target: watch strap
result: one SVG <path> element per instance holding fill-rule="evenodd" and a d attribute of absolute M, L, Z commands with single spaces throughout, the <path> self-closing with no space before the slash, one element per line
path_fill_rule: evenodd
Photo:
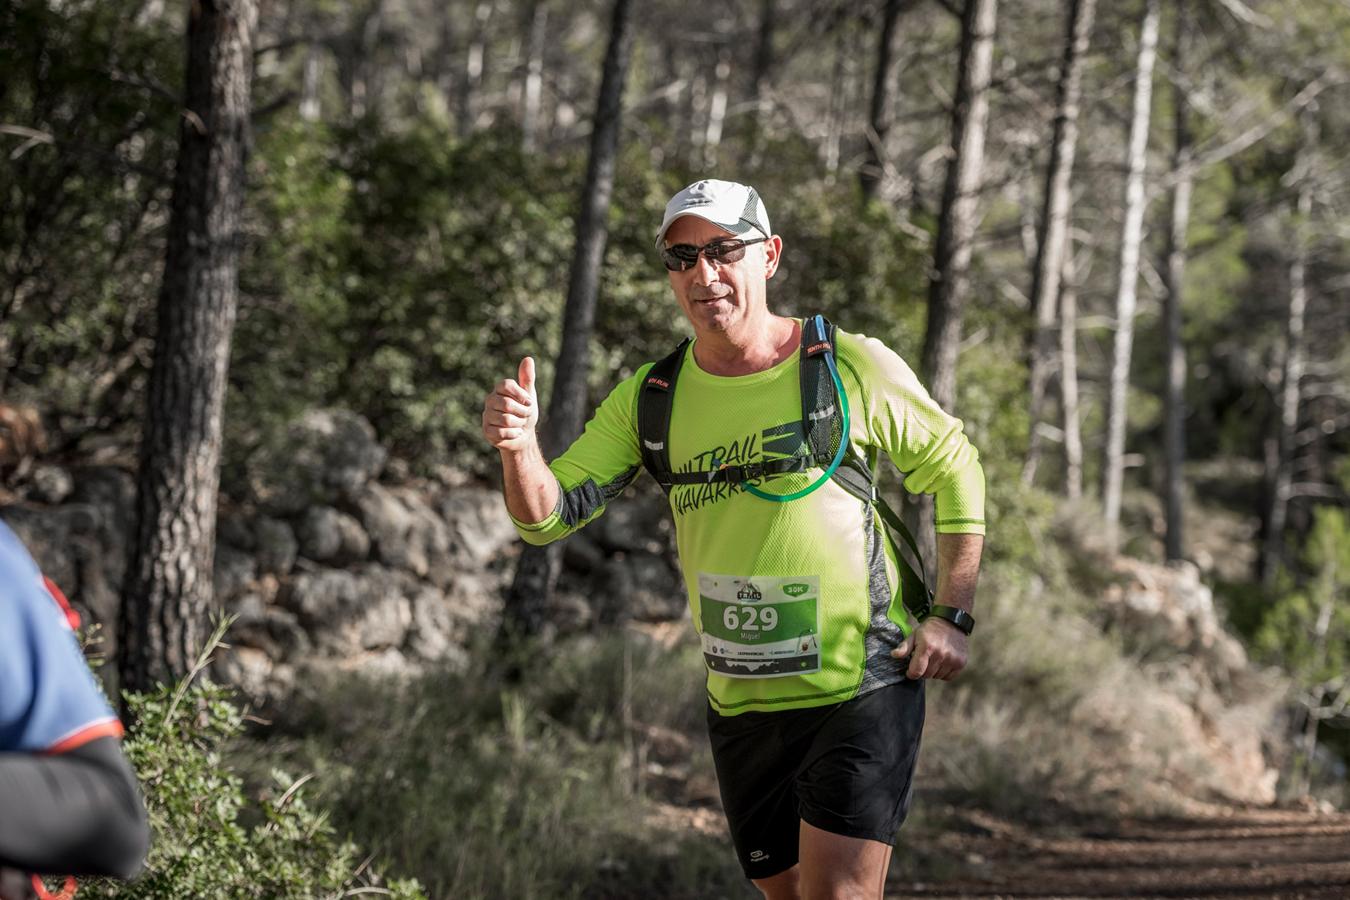
<path fill-rule="evenodd" d="M 924 618 L 935 617 L 944 619 L 950 622 L 967 635 L 972 633 L 975 623 L 974 617 L 964 610 L 957 607 L 936 604 L 931 606 L 929 614 Z"/>

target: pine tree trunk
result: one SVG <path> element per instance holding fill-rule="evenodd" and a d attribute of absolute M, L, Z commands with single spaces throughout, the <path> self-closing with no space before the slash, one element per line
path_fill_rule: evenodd
<path fill-rule="evenodd" d="M 1078 279 L 1074 259 L 1072 241 L 1067 241 L 1063 258 L 1063 269 L 1060 290 L 1060 377 L 1063 423 L 1063 446 L 1065 461 L 1065 493 L 1071 499 L 1076 500 L 1082 497 L 1083 477 L 1083 448 L 1080 423 L 1077 358 L 1077 299 Z"/>
<path fill-rule="evenodd" d="M 723 45 L 717 49 L 717 62 L 714 70 L 713 91 L 711 97 L 703 143 L 703 162 L 705 169 L 716 169 L 719 150 L 723 133 L 728 103 L 728 87 L 732 69 L 730 47 Z"/>
<path fill-rule="evenodd" d="M 1023 483 L 1029 485 L 1034 482 L 1040 454 L 1038 427 L 1042 418 L 1045 397 L 1053 369 L 1054 315 L 1064 257 L 1071 198 L 1072 172 L 1075 158 L 1083 60 L 1088 50 L 1095 11 L 1095 0 L 1069 0 L 1067 33 L 1059 81 L 1050 161 L 1047 173 L 1043 211 L 1038 230 L 1031 293 L 1035 324 L 1029 368 L 1030 424 L 1028 451 L 1022 474 Z"/>
<path fill-rule="evenodd" d="M 615 0 L 608 48 L 606 54 L 593 129 L 564 316 L 562 343 L 548 413 L 541 435 L 544 452 L 551 457 L 563 451 L 581 434 L 588 403 L 589 343 L 593 331 L 599 276 L 608 234 L 607 220 L 614 183 L 622 113 L 622 98 L 632 46 L 631 0 Z M 546 612 L 560 569 L 561 545 L 556 543 L 545 548 L 525 547 L 504 611 L 504 627 L 518 635 L 538 634 L 546 624 Z"/>
<path fill-rule="evenodd" d="M 1167 378 L 1164 402 L 1164 452 L 1165 456 L 1163 497 L 1166 520 L 1165 554 L 1167 560 L 1181 560 L 1184 554 L 1184 514 L 1185 410 L 1186 358 L 1182 334 L 1184 270 L 1187 258 L 1187 234 L 1191 203 L 1192 181 L 1190 170 L 1192 155 L 1186 92 L 1183 85 L 1173 87 L 1175 134 L 1173 170 L 1178 176 L 1172 192 L 1164 276 L 1165 294 L 1165 343 L 1167 351 Z M 1178 0 L 1173 67 L 1179 72 L 1185 72 L 1185 23 L 1184 4 Z"/>
<path fill-rule="evenodd" d="M 774 37 L 777 14 L 775 0 L 761 0 L 760 11 L 751 83 L 753 111 L 750 139 L 750 168 L 757 167 L 761 160 L 765 135 L 768 128 L 771 109 L 768 89 L 770 76 L 774 63 Z"/>
<path fill-rule="evenodd" d="M 456 115 L 457 133 L 462 138 L 469 136 L 474 131 L 478 113 L 477 104 L 479 91 L 485 78 L 487 46 L 487 28 L 494 11 L 494 0 L 480 0 L 475 7 L 474 24 L 461 75 L 456 96 Z"/>
<path fill-rule="evenodd" d="M 1103 471 L 1103 496 L 1106 546 L 1114 551 L 1117 545 L 1121 503 L 1126 417 L 1139 259 L 1145 208 L 1144 178 L 1151 105 L 1152 80 L 1159 26 L 1159 0 L 1147 0 L 1145 16 L 1141 24 L 1132 120 L 1130 129 L 1124 227 L 1122 236 L 1116 304 L 1116 328 L 1110 377 L 1107 423 L 1107 439 Z"/>
<path fill-rule="evenodd" d="M 547 39 L 548 10 L 544 3 L 536 1 L 531 8 L 528 32 L 528 44 L 526 70 L 522 101 L 521 127 L 523 152 L 530 154 L 536 149 L 542 99 L 544 56 Z"/>
<path fill-rule="evenodd" d="M 878 43 L 877 57 L 865 150 L 865 160 L 859 172 L 860 184 L 865 200 L 870 201 L 878 196 L 886 168 L 886 143 L 892 121 L 892 111 L 897 74 L 896 67 L 898 56 L 896 49 L 897 22 L 905 0 L 886 0 Z"/>
<path fill-rule="evenodd" d="M 137 522 L 123 592 L 120 667 L 122 688 L 143 689 L 185 674 L 204 645 L 213 604 L 213 562 L 223 408 L 231 339 L 237 308 L 237 276 L 246 155 L 248 147 L 253 44 L 258 12 L 256 0 L 199 0 L 189 6 L 186 95 L 172 199 L 164 275 L 158 303 L 158 320 L 138 478 Z"/>
<path fill-rule="evenodd" d="M 1312 209 L 1312 180 L 1308 171 L 1308 155 L 1305 151 L 1296 165 L 1298 184 L 1295 206 L 1293 251 L 1288 270 L 1289 298 L 1286 322 L 1286 340 L 1278 407 L 1277 437 L 1261 562 L 1262 581 L 1268 586 L 1272 586 L 1283 557 L 1285 529 L 1291 492 L 1294 448 L 1301 403 L 1301 383 L 1305 366 L 1305 321 L 1307 302 L 1306 272 L 1308 251 L 1308 218 Z M 1315 144 L 1310 115 L 1304 113 L 1305 138 L 1303 146 L 1309 149 Z"/>
<path fill-rule="evenodd" d="M 978 199 L 981 180 L 997 0 L 968 0 L 963 14 L 959 77 L 952 119 L 952 154 L 949 161 L 935 249 L 934 276 L 930 285 L 927 326 L 923 350 L 922 367 L 931 396 L 945 409 L 951 409 L 955 402 L 956 371 Z"/>

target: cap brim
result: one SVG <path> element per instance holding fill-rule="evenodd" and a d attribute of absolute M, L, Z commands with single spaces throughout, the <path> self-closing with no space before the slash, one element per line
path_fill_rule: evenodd
<path fill-rule="evenodd" d="M 664 222 L 655 239 L 655 249 L 661 249 L 665 235 L 673 223 L 683 217 L 694 216 L 700 218 L 725 230 L 736 237 L 740 237 L 751 231 L 759 233 L 766 237 L 758 226 L 743 219 L 737 218 L 734 222 L 730 223 L 718 220 L 698 209 L 688 209 L 677 212 Z"/>

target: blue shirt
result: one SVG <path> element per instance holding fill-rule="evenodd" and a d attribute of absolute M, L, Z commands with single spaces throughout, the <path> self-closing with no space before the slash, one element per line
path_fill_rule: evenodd
<path fill-rule="evenodd" d="M 59 593 L 42 575 L 36 563 L 10 528 L 0 521 L 0 752 L 58 753 L 72 749 L 101 736 L 121 734 L 121 726 L 100 689 L 81 652 Z"/>

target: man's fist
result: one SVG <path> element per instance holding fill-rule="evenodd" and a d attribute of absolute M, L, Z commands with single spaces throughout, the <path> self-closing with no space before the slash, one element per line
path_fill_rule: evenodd
<path fill-rule="evenodd" d="M 903 659 L 912 654 L 906 675 L 911 679 L 930 678 L 950 681 L 965 667 L 968 655 L 968 636 L 949 621 L 933 617 L 921 622 L 914 630 L 891 654 L 895 659 Z"/>
<path fill-rule="evenodd" d="M 532 357 L 526 357 L 520 362 L 517 379 L 503 379 L 485 399 L 483 418 L 483 435 L 494 448 L 507 451 L 523 450 L 536 442 L 536 427 L 540 416 L 535 383 L 535 365 Z"/>

